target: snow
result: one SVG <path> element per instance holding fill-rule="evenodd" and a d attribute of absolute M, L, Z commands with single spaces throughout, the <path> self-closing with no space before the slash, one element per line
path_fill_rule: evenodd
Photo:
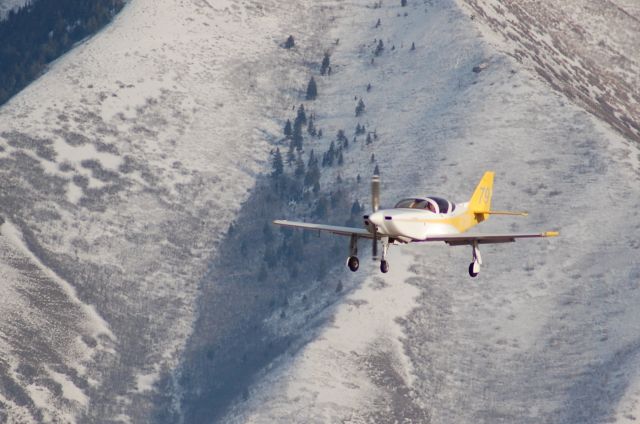
<path fill-rule="evenodd" d="M 368 258 L 368 246 L 361 244 L 361 270 L 354 275 L 343 269 L 330 275 L 325 283 L 345 282 L 344 298 L 324 311 L 325 299 L 319 298 L 313 312 L 266 319 L 274 336 L 299 331 L 302 341 L 270 365 L 227 414 L 225 422 L 537 422 L 625 422 L 638 413 L 638 305 L 639 153 L 637 146 L 548 86 L 530 68 L 504 53 L 513 51 L 479 15 L 471 21 L 468 7 L 449 0 L 411 1 L 406 9 L 391 1 L 376 9 L 370 1 L 280 2 L 185 2 L 132 0 L 110 26 L 53 64 L 47 73 L 4 106 L 0 117 L 3 170 L 3 237 L 1 354 L 9 365 L 8 377 L 26 390 L 38 410 L 62 421 L 111 419 L 134 423 L 161 394 L 180 399 L 180 380 L 164 393 L 154 391 L 160 370 L 175 370 L 197 313 L 198 283 L 213 262 L 229 225 L 268 163 L 268 153 L 312 71 L 306 65 L 319 61 L 324 50 L 331 52 L 332 76 L 318 77 L 319 99 L 306 104 L 327 136 L 305 147 L 323 153 L 339 128 L 351 133 L 358 122 L 380 136 L 372 145 L 353 144 L 343 167 L 324 172 L 322 186 L 330 188 L 339 173 L 345 180 L 367 179 L 373 168 L 372 153 L 382 171 L 382 205 L 412 194 L 438 195 L 465 202 L 484 170 L 496 170 L 495 208 L 530 210 L 529 219 L 494 217 L 479 232 L 561 230 L 560 238 L 483 247 L 484 267 L 478 280 L 466 276 L 470 250 L 442 245 L 391 247 L 391 273 L 382 277 Z M 559 42 L 538 58 L 556 73 L 574 66 L 585 72 L 593 50 L 563 57 Z M 58 398 L 16 371 L 20 365 L 63 386 Z M 637 78 L 635 58 L 624 58 L 610 67 L 627 84 Z M 32 411 L 0 396 L 15 423 L 34 421 Z M 623 56 L 635 54 L 623 31 L 604 41 Z M 483 3 L 490 18 L 523 23 L 521 13 L 496 13 L 497 0 Z M 47 355 L 39 356 L 22 343 L 24 334 L 36 334 Z M 607 91 L 611 77 L 602 83 L 579 85 L 592 97 Z M 587 22 L 596 31 L 628 18 L 608 17 Z M 635 116 L 633 101 L 618 102 L 615 117 Z M 277 45 L 293 32 L 300 49 L 285 52 Z M 532 38 L 538 44 L 564 41 L 562 31 Z M 36 255 L 24 244 L 28 229 L 41 249 Z M 576 2 L 566 2 L 558 13 L 577 17 Z M 363 97 L 367 112 L 355 120 L 356 97 Z M 384 40 L 385 52 L 371 62 L 376 40 Z M 39 291 L 62 293 L 61 307 Z M 56 153 L 47 158 L 33 146 L 47 145 Z M 356 195 L 367 203 L 368 184 L 362 183 Z M 104 172 L 81 166 L 85 160 L 96 160 Z M 92 389 L 83 391 L 73 378 L 85 379 Z M 471 70 L 484 62 L 488 65 L 477 74 Z M 40 181 L 40 167 L 51 186 Z"/>
<path fill-rule="evenodd" d="M 91 320 L 90 324 L 93 329 L 93 335 L 97 337 L 101 335 L 105 335 L 112 339 L 116 339 L 114 335 L 111 331 L 108 324 L 97 312 L 93 306 L 85 304 L 79 300 L 73 286 L 61 278 L 52 270 L 44 265 L 29 249 L 25 244 L 20 231 L 10 221 L 6 220 L 0 227 L 0 232 L 2 236 L 6 237 L 25 255 L 34 263 L 52 280 L 59 284 L 68 297 L 79 304 L 84 310 L 87 315 Z"/>
<path fill-rule="evenodd" d="M 400 374 L 407 385 L 412 385 L 412 364 L 404 355 L 402 343 L 404 334 L 395 319 L 405 316 L 417 305 L 414 299 L 419 293 L 417 287 L 401 282 L 415 275 L 409 269 L 412 257 L 410 253 L 403 255 L 398 250 L 392 251 L 390 258 L 394 266 L 386 276 L 370 275 L 363 281 L 354 278 L 357 285 L 353 291 L 343 298 L 339 305 L 324 312 L 322 318 L 328 321 L 328 325 L 314 333 L 307 344 L 290 359 L 286 356 L 274 366 L 260 382 L 251 389 L 251 401 L 238 407 L 238 416 L 231 415 L 226 422 L 310 422 L 314 421 L 335 422 L 341 417 L 372 407 L 377 397 L 385 395 L 370 379 L 366 362 L 376 352 L 390 356 L 394 370 Z"/>
<path fill-rule="evenodd" d="M 340 127 L 351 131 L 357 121 L 378 132 L 381 140 L 371 146 L 357 145 L 340 171 L 343 178 L 371 175 L 370 153 L 374 153 L 382 171 L 382 205 L 420 190 L 465 202 L 484 170 L 495 170 L 494 204 L 497 209 L 528 209 L 529 219 L 496 217 L 479 227 L 479 232 L 560 230 L 560 238 L 483 247 L 484 266 L 479 278 L 471 281 L 465 272 L 471 253 L 465 248 L 438 246 L 392 247 L 391 268 L 412 269 L 411 284 L 420 289 L 416 304 L 385 315 L 395 291 L 410 277 L 405 273 L 383 277 L 389 287 L 381 291 L 388 296 L 364 296 L 368 303 L 358 309 L 350 303 L 360 298 L 357 289 L 338 305 L 335 318 L 315 332 L 304 347 L 275 363 L 226 417 L 226 422 L 384 421 L 405 420 L 434 422 L 601 422 L 613 419 L 619 400 L 624 411 L 636 410 L 637 314 L 639 265 L 636 259 L 635 229 L 640 228 L 638 209 L 639 147 L 553 90 L 530 71 L 497 49 L 502 41 L 479 19 L 473 21 L 452 1 L 413 4 L 405 18 L 401 9 L 386 5 L 379 9 L 369 8 L 367 2 L 354 2 L 340 9 L 327 40 L 341 39 L 339 45 L 330 45 L 333 75 L 318 80 L 320 97 L 311 105 L 317 117 L 316 126 L 333 135 Z M 392 367 L 351 358 L 348 348 L 357 352 L 368 341 L 367 354 L 374 356 L 379 346 L 386 346 L 392 316 L 401 318 L 394 340 L 401 338 L 403 354 L 395 356 L 408 378 L 397 385 L 376 385 L 377 379 Z M 353 118 L 354 96 L 363 96 L 367 111 L 360 121 Z M 380 37 L 388 50 L 371 64 L 371 50 Z M 368 199 L 368 185 L 363 183 L 359 198 Z M 489 65 L 476 75 L 471 69 L 483 62 Z M 358 310 L 377 311 L 361 320 Z M 413 40 L 417 50 L 410 55 L 406 50 Z M 383 23 L 377 33 L 373 25 L 379 17 Z M 412 300 L 416 294 L 396 293 Z M 397 392 L 409 393 L 395 402 Z M 326 185 L 336 176 L 325 175 Z M 370 278 L 360 283 L 365 291 Z M 327 146 L 313 146 L 322 152 Z"/>
<path fill-rule="evenodd" d="M 78 403 L 85 407 L 88 406 L 88 396 L 79 388 L 65 375 L 54 371 L 49 368 L 47 371 L 54 381 L 58 383 L 62 388 L 62 396 L 67 399 Z"/>

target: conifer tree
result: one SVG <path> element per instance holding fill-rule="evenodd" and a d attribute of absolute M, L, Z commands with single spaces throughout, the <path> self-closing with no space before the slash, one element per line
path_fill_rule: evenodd
<path fill-rule="evenodd" d="M 330 66 L 330 57 L 328 53 L 326 52 L 325 51 L 324 57 L 322 61 L 321 70 L 321 75 L 325 75 L 327 72 Z"/>
<path fill-rule="evenodd" d="M 383 52 L 384 48 L 384 44 L 382 40 L 380 39 L 376 47 L 375 52 L 374 51 L 375 56 L 379 56 Z"/>
<path fill-rule="evenodd" d="M 305 165 L 303 160 L 302 159 L 301 155 L 298 155 L 298 157 L 296 160 L 296 164 L 294 172 L 294 175 L 300 179 L 300 178 L 304 177 L 305 173 Z"/>
<path fill-rule="evenodd" d="M 364 113 L 365 109 L 365 105 L 362 99 L 360 99 L 356 107 L 355 112 L 355 116 L 358 117 L 362 115 Z"/>
<path fill-rule="evenodd" d="M 284 134 L 286 138 L 291 137 L 292 133 L 292 127 L 291 122 L 288 118 L 287 120 L 284 127 Z"/>
<path fill-rule="evenodd" d="M 294 143 L 292 139 L 289 144 L 289 148 L 287 152 L 286 161 L 287 165 L 289 165 L 289 166 L 293 163 L 295 159 L 294 150 Z"/>
<path fill-rule="evenodd" d="M 317 133 L 314 124 L 313 119 L 311 116 L 308 120 L 307 132 L 312 136 L 316 136 Z"/>
<path fill-rule="evenodd" d="M 407 5 L 407 0 L 401 0 L 401 7 L 406 7 Z"/>
<path fill-rule="evenodd" d="M 307 118 L 304 106 L 305 105 L 301 104 L 300 105 L 297 111 L 296 121 L 300 121 L 302 125 L 307 123 Z"/>
<path fill-rule="evenodd" d="M 312 76 L 308 84 L 306 94 L 306 100 L 315 100 L 317 96 L 318 92 L 317 91 L 317 86 L 314 77 Z"/>
<path fill-rule="evenodd" d="M 351 212 L 352 215 L 358 215 L 361 211 L 362 210 L 360 205 L 357 199 L 353 202 L 351 210 Z"/>
<path fill-rule="evenodd" d="M 296 119 L 294 123 L 293 130 L 292 139 L 292 143 L 296 150 L 301 151 L 302 149 L 303 142 L 302 129 L 302 121 L 298 119 Z"/>
<path fill-rule="evenodd" d="M 279 148 L 277 148 L 273 155 L 272 162 L 272 175 L 275 179 L 276 178 L 283 174 L 284 168 L 282 157 Z"/>
<path fill-rule="evenodd" d="M 374 169 L 374 175 L 380 175 L 380 172 L 378 164 L 377 163 Z"/>
<path fill-rule="evenodd" d="M 366 144 L 371 144 L 373 140 L 372 141 L 371 133 L 368 133 L 367 136 L 366 140 Z"/>
<path fill-rule="evenodd" d="M 286 49 L 290 49 L 294 47 L 295 45 L 295 41 L 293 36 L 291 34 L 287 39 L 284 45 L 284 46 Z"/>

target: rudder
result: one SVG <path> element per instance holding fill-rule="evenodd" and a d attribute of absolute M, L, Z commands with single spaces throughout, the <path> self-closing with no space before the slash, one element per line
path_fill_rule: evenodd
<path fill-rule="evenodd" d="M 486 171 L 477 186 L 469 202 L 469 211 L 475 214 L 479 222 L 486 220 L 490 215 L 482 212 L 489 212 L 490 210 L 494 177 L 494 171 Z"/>

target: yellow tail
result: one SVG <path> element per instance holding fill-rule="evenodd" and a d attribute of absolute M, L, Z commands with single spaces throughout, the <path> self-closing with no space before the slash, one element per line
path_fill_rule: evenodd
<path fill-rule="evenodd" d="M 494 172 L 490 171 L 486 171 L 476 188 L 469 202 L 468 210 L 475 215 L 475 218 L 478 223 L 488 219 L 490 210 L 493 187 L 494 176 Z"/>

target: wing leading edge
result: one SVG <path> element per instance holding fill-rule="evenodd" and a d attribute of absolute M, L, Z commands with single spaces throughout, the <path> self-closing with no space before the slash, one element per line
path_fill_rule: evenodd
<path fill-rule="evenodd" d="M 434 242 L 441 241 L 453 246 L 474 244 L 475 243 L 482 244 L 501 243 L 514 242 L 520 238 L 535 238 L 554 237 L 560 234 L 557 232 L 548 231 L 550 232 L 536 233 L 492 234 L 459 234 L 451 235 L 431 236 L 421 242 Z"/>
<path fill-rule="evenodd" d="M 299 228 L 307 230 L 324 231 L 339 235 L 347 236 L 356 235 L 363 238 L 373 238 L 373 234 L 363 228 L 348 227 L 320 224 L 282 220 L 275 220 L 272 224 L 288 227 Z"/>

